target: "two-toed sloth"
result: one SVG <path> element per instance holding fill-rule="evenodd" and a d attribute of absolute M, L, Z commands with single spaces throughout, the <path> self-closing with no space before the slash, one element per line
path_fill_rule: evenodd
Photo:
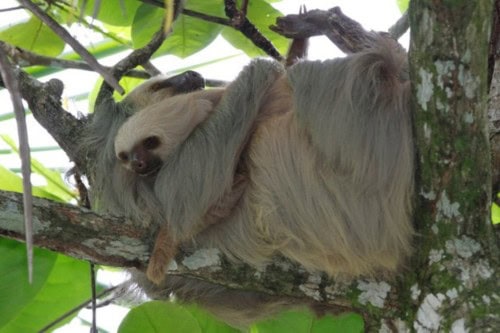
<path fill-rule="evenodd" d="M 215 247 L 229 257 L 259 267 L 278 254 L 296 261 L 309 270 L 344 276 L 375 275 L 395 271 L 410 253 L 413 230 L 411 220 L 411 200 L 413 189 L 414 151 L 412 139 L 406 54 L 392 42 L 380 39 L 371 49 L 342 58 L 325 61 L 300 62 L 286 70 L 279 64 L 262 60 L 253 61 L 226 89 L 189 92 L 171 97 L 170 93 L 157 100 L 149 96 L 156 81 L 149 81 L 128 96 L 119 108 L 138 111 L 118 130 L 127 117 L 127 112 L 96 117 L 92 142 L 101 141 L 103 149 L 98 152 L 95 185 L 97 202 L 106 210 L 160 225 L 164 233 L 156 242 L 169 241 L 163 248 L 163 259 L 171 257 L 177 244 L 193 240 L 199 247 Z M 266 299 L 250 293 L 232 291 L 192 279 L 168 276 L 159 286 L 137 276 L 144 290 L 154 295 L 167 295 L 174 290 L 181 299 L 197 300 L 228 320 L 233 315 L 238 323 L 259 304 L 266 304 Z"/>

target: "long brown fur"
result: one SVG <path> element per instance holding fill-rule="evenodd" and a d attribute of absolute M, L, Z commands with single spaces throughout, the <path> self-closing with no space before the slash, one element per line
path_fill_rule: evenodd
<path fill-rule="evenodd" d="M 411 201 L 413 189 L 413 149 L 409 103 L 409 85 L 406 66 L 406 54 L 391 42 L 380 40 L 373 48 L 347 57 L 320 62 L 300 62 L 285 72 L 278 65 L 259 60 L 254 62 L 225 90 L 211 115 L 163 158 L 164 164 L 155 176 L 147 179 L 121 171 L 115 182 L 104 181 L 98 188 L 100 201 L 112 211 L 134 217 L 146 216 L 157 224 L 168 223 L 174 244 L 193 240 L 198 247 L 215 247 L 230 258 L 243 261 L 255 267 L 262 267 L 278 254 L 296 261 L 310 271 L 321 271 L 333 276 L 378 275 L 395 272 L 411 252 L 413 229 L 411 222 Z M 173 291 L 180 299 L 198 301 L 230 322 L 240 323 L 255 315 L 254 309 L 259 308 L 271 313 L 288 301 L 273 302 L 266 297 L 260 298 L 250 293 L 244 297 L 254 300 L 242 310 L 235 296 L 244 294 L 210 284 L 177 277 L 169 277 L 157 287 L 135 273 L 135 279 L 152 297 L 162 297 Z M 215 218 L 209 218 L 211 209 L 231 196 L 235 175 L 243 174 L 246 180 L 231 208 Z M 109 159 L 101 173 L 124 168 Z M 147 127 L 158 123 L 168 126 L 157 118 L 146 118 L 145 122 L 135 127 Z M 176 97 L 188 101 L 211 92 L 190 93 Z M 168 105 L 168 97 L 162 103 Z"/>

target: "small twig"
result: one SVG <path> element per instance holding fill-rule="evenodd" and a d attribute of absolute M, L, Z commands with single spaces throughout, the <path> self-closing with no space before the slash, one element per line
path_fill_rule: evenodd
<path fill-rule="evenodd" d="M 151 76 L 155 76 L 161 74 L 162 72 L 154 66 L 151 62 L 152 61 L 147 61 L 149 62 L 146 62 L 142 65 L 147 72 Z"/>
<path fill-rule="evenodd" d="M 227 26 L 231 26 L 231 25 L 228 19 L 214 16 L 183 8 L 182 13 L 188 16 L 198 18 L 205 21 L 222 25 Z M 140 0 L 141 2 L 149 4 L 153 6 L 154 6 L 162 8 L 164 7 L 163 1 L 153 0 Z M 176 13 L 178 13 L 178 11 L 176 8 Z"/>
<path fill-rule="evenodd" d="M 241 10 L 242 14 L 246 17 L 248 8 L 249 0 L 244 0 L 242 1 Z"/>
<path fill-rule="evenodd" d="M 215 16 L 209 15 L 195 11 L 188 9 L 183 9 L 182 13 L 188 16 L 200 19 L 209 22 L 217 24 L 226 26 L 231 27 L 230 21 L 228 19 Z"/>
<path fill-rule="evenodd" d="M 19 82 L 13 71 L 9 60 L 5 52 L 0 49 L 0 72 L 3 83 L 10 93 L 15 115 L 19 141 L 19 148 L 21 160 L 22 173 L 24 216 L 25 238 L 27 253 L 28 275 L 29 283 L 32 283 L 33 277 L 33 205 L 32 188 L 30 179 L 31 175 L 30 150 L 28 139 L 28 134 L 24 109 L 20 92 Z"/>
<path fill-rule="evenodd" d="M 90 299 L 82 303 L 65 313 L 39 330 L 39 333 L 47 332 L 48 330 L 59 323 L 80 310 L 84 308 L 90 303 L 91 303 L 92 299 Z M 108 294 L 118 288 L 120 286 L 116 286 L 107 289 L 103 291 L 95 297 L 100 298 Z"/>
<path fill-rule="evenodd" d="M 238 10 L 236 4 L 234 0 L 224 0 L 225 7 L 225 11 L 230 20 L 231 26 L 239 31 L 249 39 L 252 43 L 258 47 L 270 56 L 279 61 L 283 61 L 283 57 L 281 55 L 270 41 L 262 35 L 258 29 L 252 24 L 242 12 Z"/>
<path fill-rule="evenodd" d="M 99 63 L 91 53 L 74 38 L 61 26 L 51 17 L 44 12 L 36 5 L 29 0 L 18 0 L 23 6 L 29 10 L 50 28 L 60 37 L 72 47 L 74 51 L 80 55 L 91 67 L 103 77 L 105 81 L 121 94 L 125 93 L 123 89 L 119 84 L 118 81 Z"/>
<path fill-rule="evenodd" d="M 51 67 L 57 67 L 67 69 L 69 68 L 90 71 L 95 71 L 88 63 L 81 61 L 62 59 L 49 57 L 37 54 L 21 48 L 9 44 L 2 41 L 0 41 L 0 46 L 10 57 L 16 64 L 22 67 L 34 66 L 37 65 Z M 151 75 L 144 71 L 138 70 L 131 70 L 124 74 L 125 75 L 131 77 L 148 79 Z M 112 67 L 104 67 L 106 70 L 111 71 Z"/>
<path fill-rule="evenodd" d="M 165 35 L 163 31 L 163 27 L 161 27 L 159 31 L 155 34 L 149 43 L 140 49 L 135 50 L 126 57 L 113 66 L 112 73 L 113 77 L 118 81 L 125 73 L 139 65 L 147 63 L 153 54 L 161 45 L 165 39 Z M 111 96 L 113 87 L 104 82 L 101 87 L 98 95 L 96 99 L 96 106 L 103 100 Z"/>
<path fill-rule="evenodd" d="M 393 26 L 388 29 L 389 34 L 396 40 L 400 38 L 409 28 L 409 18 L 408 11 L 406 11 L 398 20 Z"/>
<path fill-rule="evenodd" d="M 12 7 L 8 8 L 0 9 L 0 12 L 5 12 L 17 10 L 22 9 L 24 8 L 21 6 L 15 6 L 17 7 Z"/>
<path fill-rule="evenodd" d="M 96 308 L 97 310 L 96 302 L 97 298 L 96 291 L 96 279 L 95 264 L 91 262 L 90 263 L 90 269 L 91 291 L 92 293 L 91 298 L 91 302 L 92 320 L 90 333 L 96 333 L 98 332 L 97 327 L 96 320 L 97 322 L 96 313 Z"/>

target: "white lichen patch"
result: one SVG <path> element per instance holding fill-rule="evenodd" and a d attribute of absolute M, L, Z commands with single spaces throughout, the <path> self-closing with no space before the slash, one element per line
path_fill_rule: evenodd
<path fill-rule="evenodd" d="M 489 279 L 494 273 L 494 271 L 486 260 L 480 259 L 476 264 L 472 265 L 471 272 L 473 277 L 478 278 L 485 279 Z"/>
<path fill-rule="evenodd" d="M 444 88 L 445 84 L 445 82 L 447 82 L 451 80 L 453 76 L 453 72 L 455 71 L 456 67 L 453 61 L 449 60 L 445 61 L 436 61 L 434 64 L 436 68 L 437 76 L 437 85 L 442 89 Z"/>
<path fill-rule="evenodd" d="M 467 259 L 469 258 L 481 250 L 481 246 L 478 242 L 473 239 L 465 235 L 460 238 L 461 239 L 457 238 L 446 241 L 445 248 L 446 246 L 446 251 L 450 254 L 454 255 L 456 254 L 462 258 Z"/>
<path fill-rule="evenodd" d="M 456 288 L 453 288 L 447 291 L 446 292 L 446 296 L 452 301 L 454 301 L 458 296 L 458 292 Z"/>
<path fill-rule="evenodd" d="M 299 289 L 307 296 L 312 298 L 318 301 L 322 301 L 322 298 L 319 291 L 319 285 L 321 282 L 321 276 L 315 274 L 311 274 L 308 278 L 307 282 L 304 284 L 299 285 Z"/>
<path fill-rule="evenodd" d="M 220 261 L 220 250 L 213 248 L 207 249 L 200 249 L 196 250 L 193 254 L 183 259 L 182 264 L 191 270 L 196 270 L 202 268 L 211 266 L 216 269 L 219 269 Z"/>
<path fill-rule="evenodd" d="M 430 100 L 432 96 L 434 88 L 432 81 L 433 74 L 424 70 L 422 67 L 419 71 L 420 78 L 420 82 L 417 87 L 417 99 L 419 104 L 425 112 L 427 110 L 427 104 Z"/>
<path fill-rule="evenodd" d="M 433 224 L 431 227 L 431 230 L 436 236 L 439 232 L 439 226 L 438 228 L 437 224 Z"/>
<path fill-rule="evenodd" d="M 491 298 L 487 295 L 483 295 L 482 298 L 483 302 L 487 305 L 490 305 L 491 301 Z"/>
<path fill-rule="evenodd" d="M 424 133 L 424 138 L 428 141 L 430 141 L 432 134 L 432 130 L 428 125 L 427 123 L 424 123 L 423 129 Z"/>
<path fill-rule="evenodd" d="M 368 281 L 370 282 L 362 281 L 358 281 L 358 284 L 357 288 L 363 292 L 358 296 L 358 300 L 361 304 L 365 305 L 369 303 L 374 306 L 381 308 L 383 308 L 385 300 L 391 288 L 391 286 L 385 282 L 376 282 Z"/>
<path fill-rule="evenodd" d="M 441 320 L 442 318 L 438 311 L 441 306 L 445 296 L 439 293 L 437 295 L 431 294 L 427 295 L 424 299 L 417 312 L 417 318 L 414 323 L 414 327 L 417 332 L 421 332 L 436 331 L 440 328 Z"/>
<path fill-rule="evenodd" d="M 421 293 L 421 291 L 418 285 L 419 284 L 414 284 L 410 289 L 411 293 L 411 297 L 413 301 L 416 301 L 420 295 Z"/>
<path fill-rule="evenodd" d="M 443 217 L 450 219 L 453 218 L 457 217 L 461 217 L 460 210 L 459 212 L 460 205 L 456 202 L 452 203 L 448 197 L 446 191 L 443 191 L 436 205 L 438 211 L 437 212 L 437 220 L 439 220 Z"/>
<path fill-rule="evenodd" d="M 428 192 L 426 192 L 422 190 L 420 193 L 421 196 L 427 200 L 432 201 L 436 199 L 436 193 L 432 190 Z"/>
<path fill-rule="evenodd" d="M 444 251 L 442 250 L 438 250 L 432 249 L 429 253 L 429 264 L 431 265 L 435 263 L 439 263 L 443 257 Z"/>
<path fill-rule="evenodd" d="M 462 65 L 459 66 L 458 79 L 460 84 L 463 88 L 465 92 L 465 96 L 469 99 L 473 99 L 476 95 L 476 90 L 478 89 L 480 82 L 479 77 L 477 76 L 472 75 L 471 71 L 467 69 Z"/>
<path fill-rule="evenodd" d="M 474 123 L 474 118 L 472 114 L 473 113 L 467 112 L 464 115 L 464 122 L 469 125 Z"/>
<path fill-rule="evenodd" d="M 470 331 L 465 327 L 465 320 L 462 318 L 453 322 L 452 326 L 451 327 L 451 333 L 466 333 Z"/>

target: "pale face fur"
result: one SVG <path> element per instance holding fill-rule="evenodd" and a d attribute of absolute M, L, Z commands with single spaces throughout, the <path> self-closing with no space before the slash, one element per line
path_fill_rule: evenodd
<path fill-rule="evenodd" d="M 191 96 L 183 95 L 177 95 L 148 106 L 131 116 L 122 126 L 119 130 L 115 140 L 115 152 L 118 159 L 122 162 L 124 167 L 134 172 L 132 164 L 135 155 L 134 151 L 141 150 L 143 154 L 148 154 L 156 156 L 163 162 L 167 159 L 171 152 L 188 137 L 195 128 L 205 120 L 213 110 L 213 103 L 207 99 L 198 99 Z"/>

